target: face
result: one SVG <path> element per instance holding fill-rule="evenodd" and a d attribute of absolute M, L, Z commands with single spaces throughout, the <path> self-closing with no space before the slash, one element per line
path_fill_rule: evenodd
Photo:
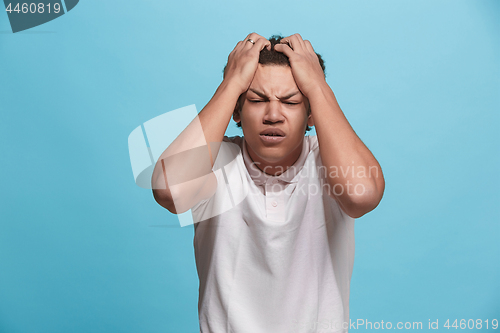
<path fill-rule="evenodd" d="M 242 129 L 250 156 L 260 169 L 270 174 L 275 174 L 279 170 L 283 171 L 294 163 L 300 155 L 306 127 L 314 125 L 312 118 L 308 113 L 308 100 L 299 90 L 291 72 L 291 68 L 287 66 L 267 65 L 259 65 L 248 91 L 242 97 L 243 103 L 240 113 L 234 112 L 233 119 L 237 122 L 241 122 Z"/>

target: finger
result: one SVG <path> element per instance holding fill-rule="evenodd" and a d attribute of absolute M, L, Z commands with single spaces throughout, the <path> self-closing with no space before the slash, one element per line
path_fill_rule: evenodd
<path fill-rule="evenodd" d="M 306 47 L 306 46 L 304 41 L 301 35 L 297 33 L 293 35 L 298 42 L 305 51 Z"/>
<path fill-rule="evenodd" d="M 265 38 L 256 33 L 250 33 L 243 42 L 245 42 L 245 45 L 247 49 L 251 48 L 259 39 L 263 39 L 267 40 Z"/>
<path fill-rule="evenodd" d="M 294 56 L 294 50 L 287 44 L 276 44 L 274 47 L 275 51 L 280 52 L 286 55 L 289 59 Z"/>
<path fill-rule="evenodd" d="M 253 37 L 255 38 L 248 38 L 245 42 L 244 40 L 245 45 L 244 46 L 246 50 L 251 49 L 261 40 L 266 40 L 263 38 L 257 38 Z"/>
<path fill-rule="evenodd" d="M 248 34 L 242 41 L 243 45 L 243 47 L 247 48 L 250 46 L 246 44 L 254 45 L 252 44 L 255 44 L 249 41 L 251 40 L 255 42 L 255 39 L 251 38 L 253 34 L 255 34 L 256 33 L 252 33 Z"/>
<path fill-rule="evenodd" d="M 257 34 L 254 35 L 259 36 L 257 39 L 251 39 L 251 38 L 247 39 L 247 40 L 248 45 L 246 45 L 246 49 L 252 49 L 254 45 L 255 47 L 258 51 L 260 51 L 265 47 L 267 47 L 268 50 L 271 50 L 271 43 L 266 39 Z M 255 38 L 257 37 L 253 36 L 251 36 Z M 251 41 L 249 41 L 249 39 L 253 40 Z"/>
<path fill-rule="evenodd" d="M 305 45 L 302 38 L 299 34 L 295 34 L 286 38 L 288 41 L 288 43 L 294 51 L 299 51 L 299 52 L 305 49 Z"/>
<path fill-rule="evenodd" d="M 254 40 L 255 41 L 260 38 L 266 39 L 266 38 L 254 32 L 252 33 L 250 33 L 247 37 L 247 39 L 250 38 Z"/>
<path fill-rule="evenodd" d="M 240 50 L 242 46 L 243 42 L 241 41 L 239 41 L 235 46 L 231 52 L 229 54 L 228 58 L 230 57 Z"/>
<path fill-rule="evenodd" d="M 255 42 L 259 39 L 267 39 L 262 36 L 254 32 L 247 35 L 247 36 L 244 41 L 248 41 L 250 39 Z"/>
<path fill-rule="evenodd" d="M 241 48 L 243 43 L 243 41 L 239 41 L 236 45 L 234 49 L 233 48 L 233 52 L 236 50 Z"/>
<path fill-rule="evenodd" d="M 248 34 L 243 41 L 245 41 L 250 38 L 251 38 L 252 34 L 256 34 L 252 32 L 253 33 Z"/>
<path fill-rule="evenodd" d="M 268 39 L 264 38 L 265 42 L 266 41 L 265 46 L 269 52 L 270 50 L 271 52 L 272 47 L 271 43 Z"/>
<path fill-rule="evenodd" d="M 280 40 L 280 44 L 283 44 L 288 45 L 293 51 L 293 46 L 291 41 L 290 38 L 292 36 L 288 36 L 288 37 L 283 38 Z"/>
<path fill-rule="evenodd" d="M 311 52 L 315 52 L 312 46 L 312 45 L 309 40 L 305 40 L 304 42 L 307 50 Z"/>
<path fill-rule="evenodd" d="M 253 47 L 255 44 L 256 42 L 257 41 L 251 38 L 247 38 L 244 42 L 243 40 L 244 46 L 245 49 L 249 49 Z"/>
<path fill-rule="evenodd" d="M 259 51 L 259 52 L 266 48 L 269 50 L 270 50 L 270 48 L 271 44 L 269 40 L 263 38 L 259 38 L 255 43 L 255 49 Z"/>

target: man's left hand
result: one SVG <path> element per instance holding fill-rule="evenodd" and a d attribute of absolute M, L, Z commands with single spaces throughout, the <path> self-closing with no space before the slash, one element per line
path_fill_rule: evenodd
<path fill-rule="evenodd" d="M 305 97 L 310 97 L 311 93 L 322 83 L 326 83 L 323 70 L 322 69 L 317 56 L 311 44 L 308 40 L 303 40 L 299 34 L 294 34 L 281 40 L 280 44 L 275 45 L 275 50 L 284 54 L 289 58 L 293 76 L 299 89 Z"/>

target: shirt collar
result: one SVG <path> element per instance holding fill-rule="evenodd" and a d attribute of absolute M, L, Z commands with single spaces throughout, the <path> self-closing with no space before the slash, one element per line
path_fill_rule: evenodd
<path fill-rule="evenodd" d="M 243 140 L 243 156 L 244 162 L 250 176 L 256 185 L 262 185 L 274 179 L 276 179 L 280 181 L 288 184 L 297 182 L 296 177 L 304 165 L 307 156 L 309 151 L 309 141 L 306 136 L 305 138 L 304 136 L 302 150 L 300 155 L 296 162 L 284 172 L 278 176 L 274 176 L 268 175 L 261 171 L 254 163 L 248 153 L 247 147 L 246 140 Z"/>

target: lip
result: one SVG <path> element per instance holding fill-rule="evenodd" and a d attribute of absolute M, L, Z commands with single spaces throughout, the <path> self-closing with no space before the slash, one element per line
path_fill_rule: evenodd
<path fill-rule="evenodd" d="M 268 128 L 261 132 L 259 136 L 262 141 L 266 144 L 276 144 L 284 140 L 286 135 L 283 131 L 277 128 Z M 274 134 L 274 136 L 268 135 L 270 134 Z"/>
<path fill-rule="evenodd" d="M 260 135 L 265 135 L 272 134 L 283 137 L 285 136 L 285 133 L 281 130 L 277 128 L 271 127 L 270 127 L 261 132 Z"/>
<path fill-rule="evenodd" d="M 284 140 L 286 138 L 283 136 L 272 136 L 260 135 L 261 140 L 265 143 L 272 143 L 270 144 L 278 143 Z"/>

